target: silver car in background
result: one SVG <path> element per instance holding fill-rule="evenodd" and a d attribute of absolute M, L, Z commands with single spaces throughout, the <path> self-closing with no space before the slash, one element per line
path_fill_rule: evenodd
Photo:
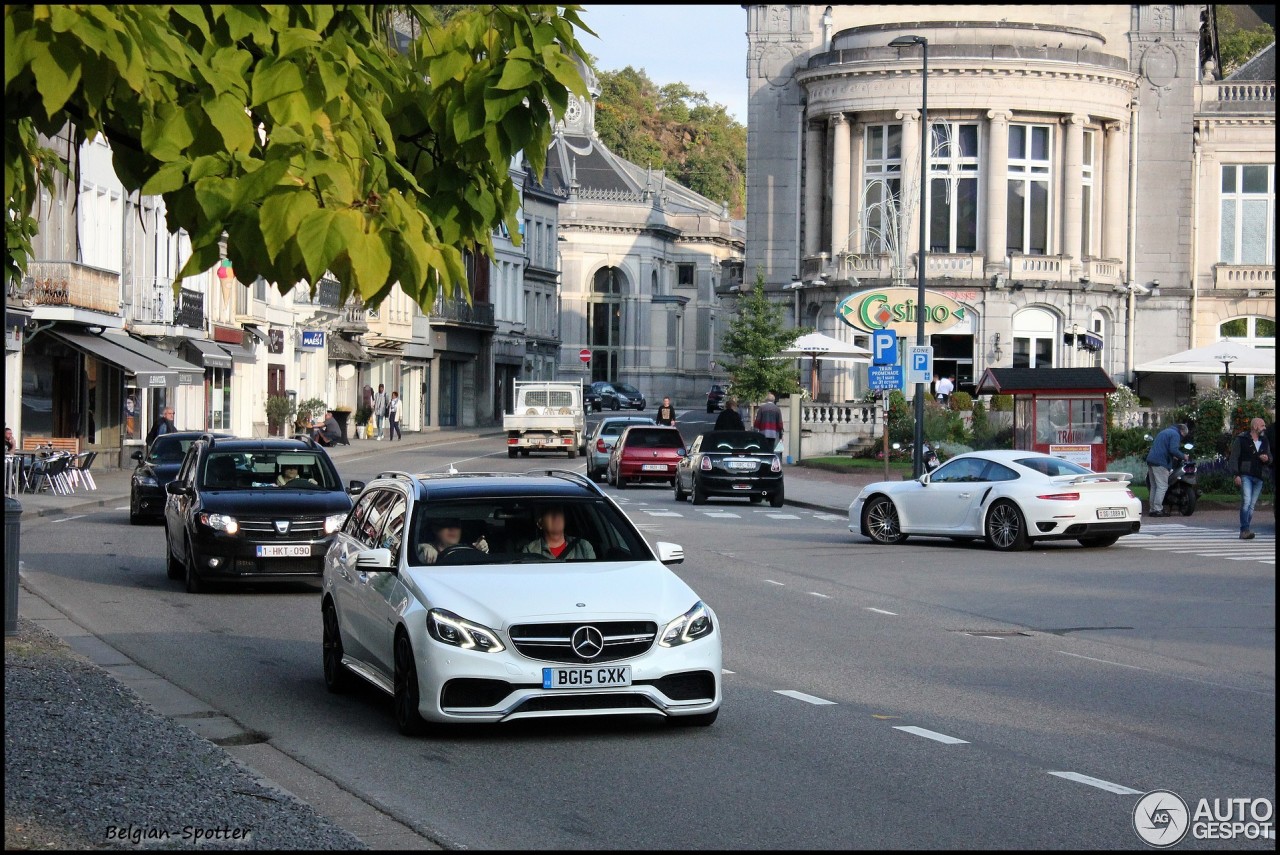
<path fill-rule="evenodd" d="M 636 415 L 634 416 L 612 416 L 604 418 L 599 422 L 587 440 L 587 477 L 599 483 L 605 480 L 608 463 L 612 449 L 625 429 L 632 425 L 652 425 L 656 424 L 652 417 Z"/>

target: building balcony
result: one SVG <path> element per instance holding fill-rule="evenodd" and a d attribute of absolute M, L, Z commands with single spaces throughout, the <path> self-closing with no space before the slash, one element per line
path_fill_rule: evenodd
<path fill-rule="evenodd" d="M 1264 293 L 1273 300 L 1275 295 L 1275 265 L 1239 265 L 1217 264 L 1213 266 L 1213 290 L 1228 290 L 1235 291 L 1246 290 Z"/>
<path fill-rule="evenodd" d="M 437 296 L 430 317 L 431 325 L 458 325 L 496 329 L 494 304 L 477 301 L 471 304 L 459 298 L 447 299 L 442 296 Z"/>
<path fill-rule="evenodd" d="M 198 290 L 181 288 L 175 304 L 171 279 L 135 277 L 133 288 L 134 297 L 130 314 L 134 323 L 184 327 L 202 330 L 206 328 L 205 294 Z"/>
<path fill-rule="evenodd" d="M 360 299 L 352 297 L 343 306 L 339 315 L 332 328 L 336 332 L 356 334 L 362 334 L 369 331 L 369 311 Z"/>
<path fill-rule="evenodd" d="M 1276 85 L 1274 81 L 1218 81 L 1201 85 L 1196 88 L 1196 112 L 1203 114 L 1218 114 L 1267 113 L 1274 118 Z"/>
<path fill-rule="evenodd" d="M 1124 273 L 1122 263 L 1115 259 L 1095 259 L 1089 258 L 1084 260 L 1084 278 L 1097 285 L 1106 286 L 1118 286 L 1124 284 Z"/>
<path fill-rule="evenodd" d="M 1072 277 L 1070 259 L 1064 256 L 1010 254 L 1010 267 L 1009 278 L 1014 281 L 1027 280 L 1051 283 L 1068 283 L 1074 281 Z"/>
<path fill-rule="evenodd" d="M 26 307 L 45 307 L 88 310 L 118 317 L 121 310 L 121 282 L 119 274 L 69 261 L 34 261 L 29 263 L 26 274 L 16 287 L 10 286 L 9 299 L 19 302 Z"/>

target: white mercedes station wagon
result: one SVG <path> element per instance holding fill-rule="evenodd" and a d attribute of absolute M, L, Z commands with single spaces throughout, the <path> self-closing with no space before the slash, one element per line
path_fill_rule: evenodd
<path fill-rule="evenodd" d="M 715 613 L 668 567 L 684 561 L 680 545 L 658 542 L 653 549 L 615 503 L 590 481 L 576 473 L 548 470 L 526 474 L 413 475 L 400 472 L 382 473 L 366 487 L 326 555 L 322 591 L 324 678 L 330 691 L 343 692 L 358 676 L 391 695 L 400 732 L 416 736 L 444 723 L 490 723 L 542 717 L 626 715 L 659 716 L 676 725 L 710 725 L 721 706 L 721 633 Z"/>

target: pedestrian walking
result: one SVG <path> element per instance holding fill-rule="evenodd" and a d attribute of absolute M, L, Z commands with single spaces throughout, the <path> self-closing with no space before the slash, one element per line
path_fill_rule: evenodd
<path fill-rule="evenodd" d="M 674 408 L 669 397 L 664 397 L 662 404 L 658 409 L 657 413 L 656 422 L 659 425 L 666 425 L 675 426 L 675 413 Z"/>
<path fill-rule="evenodd" d="M 713 428 L 715 430 L 745 430 L 744 422 L 738 410 L 738 400 L 732 396 L 725 399 L 723 411 L 718 416 Z"/>
<path fill-rule="evenodd" d="M 1163 502 L 1168 486 L 1168 480 L 1174 465 L 1179 465 L 1186 458 L 1179 445 L 1188 432 L 1187 424 L 1178 423 L 1161 431 L 1156 437 L 1146 459 L 1148 464 L 1150 497 L 1149 496 L 1150 517 L 1161 517 L 1170 515 L 1163 508 Z"/>
<path fill-rule="evenodd" d="M 1264 474 L 1273 462 L 1273 453 L 1266 435 L 1266 422 L 1261 418 L 1252 418 L 1248 430 L 1241 433 L 1234 438 L 1229 457 L 1229 465 L 1234 475 L 1234 482 L 1242 491 L 1239 515 L 1240 525 L 1240 539 L 1253 539 L 1255 535 L 1251 528 L 1252 515 L 1262 488 Z"/>
<path fill-rule="evenodd" d="M 163 416 L 151 428 L 146 437 L 146 445 L 149 447 L 156 437 L 164 434 L 178 432 L 174 422 L 175 412 L 172 407 L 165 407 L 163 411 Z"/>
<path fill-rule="evenodd" d="M 782 443 L 783 433 L 783 422 L 780 409 L 776 403 L 776 396 L 770 392 L 758 409 L 752 426 L 767 438 L 775 440 L 775 450 L 779 449 Z"/>
<path fill-rule="evenodd" d="M 399 425 L 401 401 L 397 391 L 393 391 L 388 402 L 387 413 L 389 424 L 389 432 L 388 441 L 398 439 L 403 440 Z"/>
<path fill-rule="evenodd" d="M 379 383 L 377 392 L 373 395 L 372 402 L 372 408 L 376 423 L 376 440 L 381 441 L 383 438 L 383 419 L 387 417 L 389 401 L 383 384 Z"/>

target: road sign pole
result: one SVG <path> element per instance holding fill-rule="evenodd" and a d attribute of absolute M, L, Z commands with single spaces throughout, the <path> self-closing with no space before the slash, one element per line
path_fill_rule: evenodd
<path fill-rule="evenodd" d="M 884 470 L 884 480 L 888 481 L 890 477 L 889 452 L 889 402 L 890 394 L 888 390 L 883 391 L 883 448 Z"/>

